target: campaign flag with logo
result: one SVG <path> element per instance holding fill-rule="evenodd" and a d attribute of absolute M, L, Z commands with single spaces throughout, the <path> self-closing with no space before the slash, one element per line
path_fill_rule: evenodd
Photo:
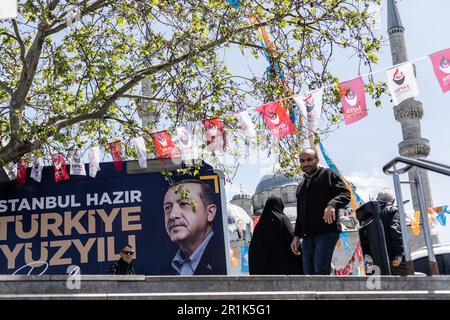
<path fill-rule="evenodd" d="M 450 48 L 441 51 L 430 54 L 429 56 L 432 62 L 435 74 L 443 92 L 444 93 L 450 90 Z"/>
<path fill-rule="evenodd" d="M 293 98 L 296 103 L 299 107 L 302 115 L 307 120 L 308 128 L 313 132 L 317 130 L 320 124 L 320 119 L 322 108 L 323 94 L 323 90 L 319 89 L 302 95 L 294 96 Z"/>
<path fill-rule="evenodd" d="M 1 0 L 0 9 L 0 19 L 16 19 L 18 15 L 17 0 Z"/>
<path fill-rule="evenodd" d="M 155 148 L 157 154 L 160 159 L 169 159 L 173 158 L 178 157 L 180 156 L 180 152 L 177 148 L 173 141 L 171 139 L 168 133 L 164 130 L 164 131 L 157 132 L 152 134 L 151 135 Z"/>
<path fill-rule="evenodd" d="M 414 68 L 412 63 L 409 62 L 394 68 L 387 71 L 388 82 L 388 86 L 391 93 L 394 105 L 399 105 L 403 101 L 409 98 L 419 95 L 418 85 L 414 73 Z"/>
<path fill-rule="evenodd" d="M 11 162 L 11 163 L 6 164 L 3 168 L 8 177 L 10 181 L 17 179 L 17 166 L 15 163 Z"/>
<path fill-rule="evenodd" d="M 296 132 L 296 130 L 292 122 L 287 114 L 278 101 L 274 102 L 271 102 L 258 107 L 255 109 L 260 113 L 261 113 L 267 126 L 272 134 L 276 139 L 279 139 Z"/>
<path fill-rule="evenodd" d="M 177 143 L 178 149 L 179 149 L 181 153 L 181 157 L 183 161 L 190 161 L 198 158 L 198 152 L 193 139 L 192 135 L 188 130 L 186 127 L 183 126 L 181 127 L 176 128 L 176 134 L 175 138 Z"/>
<path fill-rule="evenodd" d="M 249 247 L 250 246 L 246 245 L 242 247 L 241 248 L 241 272 L 244 273 L 248 273 L 249 271 L 249 264 L 248 259 Z"/>
<path fill-rule="evenodd" d="M 24 185 L 26 181 L 26 177 L 27 163 L 25 159 L 20 159 L 17 164 L 17 182 L 23 185 Z"/>
<path fill-rule="evenodd" d="M 44 165 L 43 158 L 41 157 L 35 157 L 33 163 L 31 170 L 30 177 L 36 181 L 39 182 L 41 182 L 42 176 L 42 172 Z"/>
<path fill-rule="evenodd" d="M 15 163 L 11 162 L 12 163 L 9 163 L 4 166 L 3 167 L 4 170 L 11 182 L 12 181 L 16 179 L 17 179 L 17 166 Z"/>
<path fill-rule="evenodd" d="M 82 157 L 82 153 L 80 149 L 76 149 L 76 150 L 72 152 L 70 159 L 70 175 L 79 175 L 86 176 L 86 172 L 84 163 Z"/>
<path fill-rule="evenodd" d="M 211 119 L 206 119 L 202 121 L 205 132 L 204 132 L 206 144 L 209 151 L 213 153 L 220 152 L 224 150 L 226 146 L 226 133 L 224 127 L 222 123 L 218 117 Z"/>
<path fill-rule="evenodd" d="M 130 143 L 134 148 L 138 156 L 138 161 L 141 168 L 147 168 L 147 153 L 146 148 L 145 141 L 143 137 L 135 137 L 130 140 Z"/>
<path fill-rule="evenodd" d="M 93 178 L 95 178 L 98 171 L 100 171 L 100 156 L 99 147 L 95 146 L 90 148 L 89 148 L 88 152 L 89 164 L 89 176 Z"/>
<path fill-rule="evenodd" d="M 240 128 L 244 131 L 245 135 L 249 138 L 254 138 L 256 135 L 255 128 L 253 123 L 247 111 L 243 111 L 236 114 L 235 115 L 236 119 L 238 120 L 238 124 Z"/>
<path fill-rule="evenodd" d="M 60 153 L 56 153 L 58 154 L 52 154 L 51 157 L 53 164 L 54 170 L 54 174 L 55 182 L 58 183 L 69 179 L 69 173 L 68 173 L 65 161 L 64 155 Z"/>
<path fill-rule="evenodd" d="M 122 171 L 123 167 L 123 158 L 122 153 L 123 155 L 122 149 L 121 142 L 122 141 L 118 140 L 117 141 L 109 143 L 110 152 L 112 156 L 114 165 L 115 171 L 119 172 Z"/>
<path fill-rule="evenodd" d="M 338 84 L 342 107 L 342 111 L 345 123 L 347 125 L 351 124 L 367 116 L 368 112 L 367 111 L 364 84 L 361 77 L 359 77 L 352 80 L 346 81 Z"/>

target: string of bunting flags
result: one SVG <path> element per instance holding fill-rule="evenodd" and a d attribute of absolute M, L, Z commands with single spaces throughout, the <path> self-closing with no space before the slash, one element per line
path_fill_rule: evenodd
<path fill-rule="evenodd" d="M 313 133 L 318 129 L 322 105 L 323 90 L 330 86 L 326 86 L 309 92 L 288 97 L 253 108 L 249 108 L 234 115 L 240 128 L 247 138 L 254 138 L 256 134 L 255 127 L 249 114 L 250 110 L 255 109 L 262 117 L 267 128 L 275 139 L 280 139 L 296 132 L 296 126 L 280 103 L 282 100 L 293 99 L 299 108 L 303 118 L 307 119 L 307 126 Z M 197 146 L 194 142 L 192 134 L 186 127 L 177 127 L 173 142 L 168 131 L 164 130 L 150 134 L 157 156 L 161 159 L 169 159 L 181 156 L 183 161 L 197 159 L 199 154 Z M 368 115 L 367 110 L 364 85 L 361 76 L 354 79 L 342 82 L 338 84 L 341 100 L 343 116 L 346 126 L 362 119 Z M 412 62 L 406 62 L 383 70 L 387 70 L 388 86 L 392 96 L 394 104 L 397 105 L 406 99 L 416 96 L 419 92 Z M 225 150 L 227 145 L 226 128 L 219 117 L 202 120 L 203 128 L 203 136 L 207 149 L 213 154 L 219 153 Z M 450 90 L 450 48 L 428 55 L 433 65 L 434 72 L 444 94 Z M 24 159 L 19 159 L 16 164 L 11 163 L 3 167 L 11 180 L 17 179 L 18 183 L 25 184 L 27 163 Z M 65 159 L 63 153 L 52 154 L 51 160 L 55 169 L 55 181 L 59 182 L 69 179 Z M 123 161 L 123 152 L 120 140 L 109 143 L 109 147 L 116 171 L 122 171 Z M 71 153 L 70 168 L 70 174 L 77 175 L 86 175 L 80 149 Z M 130 141 L 138 156 L 139 163 L 142 168 L 146 167 L 147 154 L 143 137 L 135 137 Z M 88 149 L 89 161 L 89 175 L 94 178 L 100 169 L 99 162 L 99 147 L 92 147 Z M 40 182 L 43 163 L 42 158 L 38 157 L 34 159 L 30 177 Z M 330 167 L 338 174 L 342 176 L 324 151 L 323 146 L 319 145 Z M 360 201 L 356 195 L 352 203 L 352 208 Z"/>
<path fill-rule="evenodd" d="M 426 209 L 430 223 L 434 224 L 436 220 L 441 226 L 446 226 L 446 214 L 450 214 L 450 210 L 446 204 L 442 206 L 429 208 Z M 420 218 L 421 214 L 420 211 L 415 211 L 408 214 L 411 218 L 411 228 L 412 234 L 416 236 L 420 234 Z"/>

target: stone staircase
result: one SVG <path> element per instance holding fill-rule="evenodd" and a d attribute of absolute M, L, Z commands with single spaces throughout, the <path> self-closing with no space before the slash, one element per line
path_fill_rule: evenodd
<path fill-rule="evenodd" d="M 67 299 L 100 300 L 135 299 L 164 300 L 175 300 L 179 299 L 188 300 L 237 300 L 306 299 L 310 300 L 337 299 L 450 299 L 450 276 L 435 276 L 431 277 L 417 276 L 400 277 L 392 276 L 381 276 L 377 278 L 359 277 L 350 276 L 346 277 L 324 276 L 194 276 L 134 276 L 84 275 L 79 277 L 79 282 L 74 278 L 69 279 L 65 276 L 52 276 L 0 276 L 0 299 Z"/>

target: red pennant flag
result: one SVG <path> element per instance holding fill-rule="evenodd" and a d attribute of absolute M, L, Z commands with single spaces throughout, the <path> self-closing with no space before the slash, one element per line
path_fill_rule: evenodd
<path fill-rule="evenodd" d="M 165 131 L 159 131 L 161 132 L 152 133 L 151 135 L 155 148 L 157 154 L 160 159 L 169 159 L 173 158 L 178 157 L 180 156 L 180 152 L 174 143 L 171 139 L 170 135 Z"/>
<path fill-rule="evenodd" d="M 115 171 L 120 172 L 122 171 L 123 167 L 123 160 L 121 142 L 122 141 L 118 140 L 117 141 L 109 143 L 110 152 L 112 156 L 114 164 Z"/>
<path fill-rule="evenodd" d="M 64 155 L 60 153 L 56 153 L 58 154 L 52 154 L 51 156 L 54 168 L 54 175 L 56 183 L 69 179 L 69 173 L 68 173 L 65 161 Z"/>
<path fill-rule="evenodd" d="M 362 261 L 362 257 L 361 246 L 359 242 L 358 243 L 355 250 L 356 252 L 358 261 L 360 262 Z"/>
<path fill-rule="evenodd" d="M 211 119 L 206 119 L 202 121 L 205 131 L 205 138 L 208 150 L 212 152 L 212 153 L 219 152 L 225 149 L 226 145 L 226 134 L 223 125 L 218 117 Z"/>
<path fill-rule="evenodd" d="M 25 184 L 26 180 L 26 176 L 27 164 L 26 160 L 22 159 L 20 159 L 17 164 L 17 182 L 23 185 Z"/>
<path fill-rule="evenodd" d="M 450 48 L 428 55 L 432 62 L 434 71 L 443 92 L 444 93 L 450 90 Z"/>
<path fill-rule="evenodd" d="M 361 77 L 360 77 L 344 82 L 338 84 L 342 107 L 342 111 L 344 118 L 345 124 L 348 125 L 353 123 L 367 116 L 368 115 L 366 104 L 364 84 Z"/>
<path fill-rule="evenodd" d="M 267 126 L 274 137 L 277 139 L 283 138 L 287 135 L 297 132 L 292 122 L 287 114 L 277 100 L 277 102 L 273 102 L 257 107 L 256 110 L 261 113 Z"/>

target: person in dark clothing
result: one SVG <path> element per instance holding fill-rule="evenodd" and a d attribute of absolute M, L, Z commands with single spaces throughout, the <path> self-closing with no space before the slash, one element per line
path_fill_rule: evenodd
<path fill-rule="evenodd" d="M 120 253 L 120 259 L 109 266 L 108 274 L 117 275 L 134 275 L 135 273 L 132 263 L 132 260 L 134 255 L 134 251 L 132 246 L 128 244 L 127 245 L 123 247 Z"/>
<path fill-rule="evenodd" d="M 398 213 L 398 208 L 393 205 L 395 200 L 394 195 L 391 189 L 385 187 L 380 190 L 377 199 L 380 205 L 380 218 L 383 224 L 386 244 L 387 251 L 391 267 L 391 274 L 396 275 L 407 275 L 406 266 L 406 262 L 404 258 L 404 254 L 399 212 Z"/>
<path fill-rule="evenodd" d="M 293 237 L 293 227 L 287 216 L 283 213 L 284 205 L 280 197 L 270 197 L 266 202 L 263 212 L 256 226 L 250 243 L 248 256 L 249 260 L 249 272 L 251 275 L 260 274 L 302 274 L 302 263 L 300 257 L 293 254 L 290 247 Z"/>
<path fill-rule="evenodd" d="M 305 274 L 314 274 L 329 275 L 331 272 L 331 263 L 334 249 L 339 237 L 339 232 L 336 221 L 336 212 L 340 209 L 345 208 L 350 201 L 350 193 L 343 182 L 332 170 L 318 166 L 319 160 L 315 150 L 311 149 L 304 149 L 300 155 L 300 165 L 304 173 L 304 179 L 297 189 L 297 218 L 295 227 L 294 238 L 291 244 L 291 249 L 296 255 L 300 255 L 299 247 L 301 238 L 302 242 L 303 269 Z"/>

